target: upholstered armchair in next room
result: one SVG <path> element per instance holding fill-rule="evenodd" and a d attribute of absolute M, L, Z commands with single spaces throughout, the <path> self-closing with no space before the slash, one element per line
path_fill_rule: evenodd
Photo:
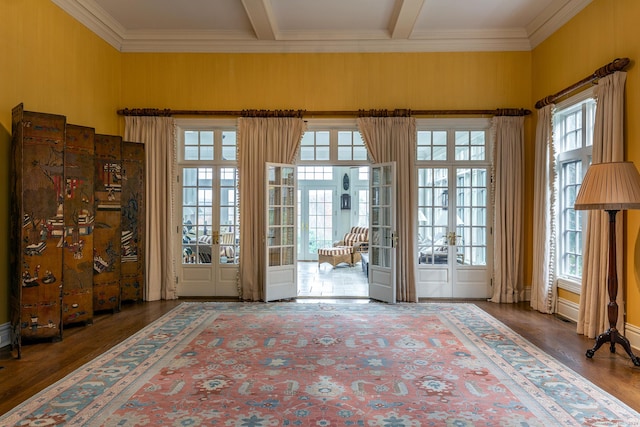
<path fill-rule="evenodd" d="M 368 227 L 352 227 L 350 231 L 346 233 L 341 241 L 334 243 L 333 247 L 318 249 L 318 260 L 319 264 L 328 263 L 335 267 L 339 264 L 346 263 L 352 266 L 361 260 L 361 254 L 368 252 L 369 240 Z"/>

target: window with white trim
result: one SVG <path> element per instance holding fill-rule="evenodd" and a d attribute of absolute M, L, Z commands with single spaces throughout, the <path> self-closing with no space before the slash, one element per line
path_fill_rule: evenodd
<path fill-rule="evenodd" d="M 238 263 L 239 245 L 238 175 L 236 161 L 237 155 L 236 132 L 234 125 L 217 126 L 213 123 L 200 127 L 180 128 L 180 146 L 178 158 L 179 174 L 178 182 L 180 186 L 182 243 L 182 264 L 233 264 Z M 212 253 L 213 248 L 219 248 L 219 253 Z"/>
<path fill-rule="evenodd" d="M 556 214 L 557 227 L 556 258 L 558 277 L 575 285 L 580 285 L 583 269 L 583 251 L 584 233 L 586 229 L 586 214 L 573 208 L 585 172 L 591 162 L 592 146 L 596 103 L 590 91 L 568 100 L 557 106 L 553 116 L 554 143 L 556 154 L 557 191 L 556 196 L 557 205 Z"/>

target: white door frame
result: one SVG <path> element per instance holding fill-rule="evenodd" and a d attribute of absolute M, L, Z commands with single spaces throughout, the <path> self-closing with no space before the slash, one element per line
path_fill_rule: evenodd
<path fill-rule="evenodd" d="M 265 250 L 265 274 L 264 297 L 265 302 L 295 298 L 297 294 L 297 174 L 295 165 L 268 163 L 265 166 Z"/>
<path fill-rule="evenodd" d="M 396 179 L 395 162 L 371 164 L 370 182 L 369 251 L 369 297 L 374 299 L 392 304 L 396 302 L 396 263 L 397 241 L 396 214 Z"/>
<path fill-rule="evenodd" d="M 432 249 L 441 245 L 428 242 L 424 244 L 418 243 L 417 254 L 416 285 L 418 298 L 472 298 L 483 299 L 490 296 L 493 270 L 493 262 L 491 188 L 491 168 L 490 164 L 491 140 L 490 121 L 483 119 L 434 119 L 428 120 L 430 130 L 448 131 L 447 148 L 447 160 L 419 161 L 416 168 L 447 169 L 447 184 L 442 186 L 434 185 L 432 218 L 418 216 L 418 231 L 422 225 L 437 225 L 444 234 L 452 233 L 447 240 L 446 259 L 445 263 L 428 262 L 430 252 L 424 248 Z M 481 161 L 477 160 L 456 160 L 456 148 L 454 135 L 456 130 L 467 131 L 486 131 L 485 159 Z M 470 188 L 464 179 L 465 168 L 473 173 L 484 170 L 486 180 L 484 188 L 474 182 Z M 484 218 L 480 218 L 479 211 L 471 208 L 480 208 L 476 201 L 471 202 L 469 198 L 480 190 L 484 191 L 485 203 Z M 444 208 L 446 221 L 440 222 L 435 208 L 443 204 L 435 198 L 441 197 L 445 187 L 449 197 Z M 483 261 L 480 248 L 483 244 L 485 249 Z M 478 234 L 483 226 L 485 231 L 483 236 Z M 458 180 L 466 183 L 458 188 Z M 458 201 L 459 195 L 468 199 Z M 423 205 L 429 207 L 428 202 Z"/>

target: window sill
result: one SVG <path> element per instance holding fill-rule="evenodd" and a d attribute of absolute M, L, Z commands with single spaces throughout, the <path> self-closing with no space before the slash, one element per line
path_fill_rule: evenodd
<path fill-rule="evenodd" d="M 557 281 L 557 288 L 565 290 L 571 292 L 575 294 L 580 295 L 581 291 L 581 283 L 567 278 L 558 278 Z"/>

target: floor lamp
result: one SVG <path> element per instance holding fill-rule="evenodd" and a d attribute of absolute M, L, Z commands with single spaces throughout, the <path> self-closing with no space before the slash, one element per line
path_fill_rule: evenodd
<path fill-rule="evenodd" d="M 609 329 L 597 337 L 595 346 L 586 352 L 586 358 L 592 358 L 595 352 L 605 343 L 610 343 L 610 352 L 615 354 L 615 345 L 620 344 L 630 357 L 635 366 L 640 366 L 640 359 L 632 353 L 629 341 L 617 330 L 618 306 L 616 301 L 618 290 L 615 225 L 617 211 L 629 209 L 640 209 L 640 175 L 632 162 L 611 162 L 594 164 L 588 168 L 575 201 L 575 210 L 605 210 L 609 215 L 609 238 L 607 286 L 609 299 L 608 310 Z"/>

